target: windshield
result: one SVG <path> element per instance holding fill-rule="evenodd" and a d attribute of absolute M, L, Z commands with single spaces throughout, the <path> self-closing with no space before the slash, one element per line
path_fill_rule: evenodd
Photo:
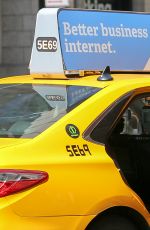
<path fill-rule="evenodd" d="M 36 84 L 4 84 L 0 86 L 0 138 L 6 138 L 4 137 L 15 138 L 32 138 L 38 135 L 78 105 L 94 94 L 100 90 L 100 88 L 83 86 L 76 86 Z"/>

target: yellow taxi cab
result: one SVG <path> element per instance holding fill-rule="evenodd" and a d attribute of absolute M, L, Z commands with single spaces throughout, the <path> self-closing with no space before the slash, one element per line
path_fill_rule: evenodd
<path fill-rule="evenodd" d="M 108 65 L 103 71 L 95 68 L 95 61 L 93 67 L 89 63 L 91 70 L 79 70 L 79 65 L 84 68 L 87 63 L 81 63 L 81 57 L 77 56 L 79 52 L 69 52 L 73 49 L 86 51 L 90 48 L 95 56 L 96 43 L 85 43 L 82 39 L 77 41 L 64 38 L 65 43 L 64 48 L 69 51 L 63 52 L 62 37 L 56 36 L 56 32 L 46 34 L 49 28 L 43 29 L 41 21 L 43 20 L 45 27 L 49 27 L 47 21 L 57 26 L 57 20 L 64 25 L 66 36 L 75 36 L 78 40 L 77 29 L 81 36 L 92 37 L 98 32 L 97 26 L 89 26 L 81 22 L 77 25 L 77 21 L 86 11 L 81 11 L 50 9 L 43 9 L 38 15 L 30 66 L 31 74 L 26 76 L 17 76 L 0 79 L 0 207 L 0 230 L 11 230 L 85 230 L 147 230 L 150 226 L 150 189 L 149 185 L 150 169 L 149 164 L 150 158 L 150 72 L 146 66 L 144 70 L 139 64 L 139 70 L 136 65 L 132 70 L 121 66 L 124 70 L 115 71 L 116 64 L 112 65 L 112 71 Z M 111 55 L 113 61 L 115 53 L 111 53 L 113 44 L 109 41 L 102 44 L 100 55 Z M 90 23 L 97 13 L 102 18 L 104 12 L 87 11 L 91 14 Z M 76 17 L 76 27 L 72 25 L 72 17 Z M 119 13 L 109 13 L 111 17 L 117 17 Z M 138 16 L 127 13 L 127 17 Z M 142 28 L 136 33 L 142 34 Z M 93 56 L 87 58 L 92 62 Z M 61 72 L 65 64 L 65 72 Z M 145 19 L 144 13 L 140 18 L 141 23 L 141 17 Z M 143 35 L 146 30 L 144 24 Z M 72 15 L 71 20 L 68 13 Z M 78 66 L 74 68 L 77 61 Z"/>

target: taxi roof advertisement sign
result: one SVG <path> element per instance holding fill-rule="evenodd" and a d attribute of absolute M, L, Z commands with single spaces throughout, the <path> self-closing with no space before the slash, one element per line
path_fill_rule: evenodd
<path fill-rule="evenodd" d="M 64 69 L 69 70 L 99 70 L 104 69 L 109 64 L 113 70 L 139 70 L 150 69 L 150 26 L 149 22 L 150 18 L 150 14 L 122 12 L 110 12 L 82 10 L 73 10 L 63 9 L 58 11 L 58 18 L 60 42 L 64 65 Z"/>
<path fill-rule="evenodd" d="M 47 74 L 52 73 L 62 73 L 66 70 L 103 70 L 108 64 L 112 70 L 150 70 L 150 14 L 108 11 L 84 10 L 49 8 L 44 8 L 38 12 L 33 46 L 30 63 L 30 73 L 43 73 Z"/>

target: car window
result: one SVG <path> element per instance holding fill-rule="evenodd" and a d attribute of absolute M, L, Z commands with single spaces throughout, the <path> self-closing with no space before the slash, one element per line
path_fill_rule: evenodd
<path fill-rule="evenodd" d="M 92 127 L 93 125 L 93 129 L 90 128 L 90 129 L 85 132 L 85 138 L 98 143 L 105 144 L 107 139 L 107 135 L 108 137 L 112 131 L 114 135 L 120 134 L 118 135 L 146 136 L 146 135 L 150 137 L 150 94 L 147 94 L 141 95 L 135 98 L 131 101 L 121 117 L 119 119 L 115 125 L 114 124 L 122 109 L 131 96 L 131 92 L 121 98 L 116 102 L 113 104 L 102 114 L 100 116 L 96 121 L 95 120 L 91 126 Z"/>
<path fill-rule="evenodd" d="M 93 122 L 84 133 L 84 138 L 90 141 L 95 142 L 101 144 L 105 144 L 106 142 L 108 133 L 117 117 L 121 111 L 122 109 L 129 99 L 132 93 L 133 92 L 129 92 L 129 93 L 124 95 L 112 104 L 95 120 Z"/>
<path fill-rule="evenodd" d="M 136 135 L 150 135 L 150 94 L 148 94 L 139 97 L 132 101 L 129 106 L 124 113 L 122 117 L 123 123 L 123 129 L 121 133 L 119 134 Z"/>
<path fill-rule="evenodd" d="M 91 96 L 100 90 L 100 88 L 83 86 L 70 86 L 62 85 L 30 84 L 2 84 L 0 87 L 0 137 L 15 137 L 19 138 L 22 137 L 26 138 L 30 138 L 34 137 L 42 132 L 74 108 Z"/>

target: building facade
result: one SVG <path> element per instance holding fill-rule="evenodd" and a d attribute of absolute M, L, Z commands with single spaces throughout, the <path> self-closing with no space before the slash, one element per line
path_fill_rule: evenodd
<path fill-rule="evenodd" d="M 13 75 L 28 74 L 29 72 L 28 66 L 29 64 L 34 33 L 36 17 L 36 15 L 39 9 L 45 6 L 45 0 L 0 0 L 0 77 Z M 121 1 L 127 3 L 127 1 L 117 0 L 74 0 L 68 1 L 71 7 L 84 8 L 84 7 L 88 8 L 92 8 L 96 7 L 100 9 L 120 9 L 120 7 L 125 10 L 128 10 L 128 6 L 133 9 L 131 10 L 144 12 L 150 12 L 150 0 L 129 0 L 127 5 L 125 4 L 121 6 Z"/>

